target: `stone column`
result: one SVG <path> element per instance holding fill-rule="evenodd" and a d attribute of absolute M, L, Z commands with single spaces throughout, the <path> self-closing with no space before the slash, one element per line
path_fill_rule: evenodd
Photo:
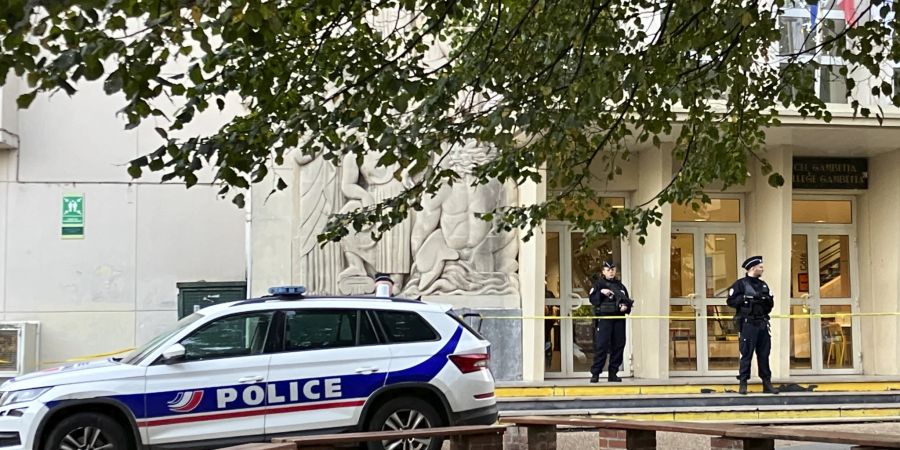
<path fill-rule="evenodd" d="M 526 242 L 520 239 L 519 248 L 519 272 L 522 316 L 527 317 L 543 316 L 546 245 L 544 229 L 534 229 L 534 235 Z M 542 381 L 544 377 L 544 360 L 543 356 L 544 328 L 542 321 L 534 319 L 524 319 L 522 323 L 522 339 L 523 381 Z M 520 206 L 539 203 L 546 200 L 546 186 L 544 182 L 539 183 L 527 182 L 519 187 L 519 194 L 518 198 Z"/>
<path fill-rule="evenodd" d="M 635 300 L 634 315 L 667 315 L 669 311 L 669 290 L 671 235 L 671 207 L 667 205 L 662 207 L 663 217 L 662 226 L 649 226 L 644 245 L 640 245 L 635 238 L 629 247 L 631 251 L 631 291 Z M 669 341 L 668 336 L 668 320 L 642 319 L 633 321 L 633 373 L 636 378 L 667 378 L 669 373 L 668 362 Z M 654 148 L 643 150 L 638 154 L 639 178 L 638 189 L 632 200 L 632 205 L 641 204 L 654 197 L 671 181 L 672 173 L 671 144 L 664 144 L 661 150 Z"/>
<path fill-rule="evenodd" d="M 900 311 L 900 279 L 897 275 L 900 264 L 900 240 L 897 233 L 900 220 L 900 150 L 869 158 L 869 184 L 867 192 L 858 201 L 859 210 L 856 215 L 859 247 L 858 266 L 860 285 L 860 312 L 879 312 Z M 869 316 L 853 322 L 854 327 L 859 326 L 862 344 L 863 366 L 865 373 L 875 375 L 895 375 L 900 373 L 900 346 L 897 342 L 900 325 L 900 316 Z"/>
<path fill-rule="evenodd" d="M 293 187 L 292 181 L 296 182 L 292 168 L 279 167 L 272 169 L 267 177 L 251 189 L 248 205 L 250 224 L 249 242 L 250 261 L 248 267 L 249 275 L 248 279 L 251 295 L 255 296 L 266 295 L 269 287 L 278 285 L 303 284 L 303 280 L 292 280 L 291 273 L 292 243 L 292 225 L 294 218 L 294 189 L 290 188 L 275 193 L 269 196 L 271 189 L 275 184 L 275 174 L 279 175 Z"/>
<path fill-rule="evenodd" d="M 784 176 L 786 184 L 779 188 L 774 188 L 769 185 L 767 176 L 763 176 L 756 164 L 751 169 L 751 177 L 748 183 L 752 186 L 745 209 L 746 213 L 746 256 L 763 255 L 765 270 L 763 277 L 775 297 L 775 306 L 771 314 L 785 315 L 790 313 L 790 304 L 791 296 L 790 287 L 792 226 L 791 205 L 792 197 L 792 162 L 793 152 L 788 148 L 776 148 L 768 149 L 766 156 L 775 171 Z M 771 323 L 772 347 L 770 362 L 773 378 L 785 378 L 789 376 L 790 364 L 790 321 L 786 319 L 773 319 Z M 752 366 L 755 377 L 756 365 L 755 360 Z M 741 268 L 739 276 L 744 276 L 744 272 Z"/>

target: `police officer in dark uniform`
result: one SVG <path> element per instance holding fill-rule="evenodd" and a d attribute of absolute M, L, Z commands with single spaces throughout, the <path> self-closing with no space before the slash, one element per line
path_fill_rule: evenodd
<path fill-rule="evenodd" d="M 734 320 L 740 332 L 739 348 L 741 353 L 739 375 L 739 393 L 743 395 L 747 394 L 747 383 L 750 377 L 752 354 L 756 351 L 759 375 L 762 380 L 764 393 L 778 394 L 778 390 L 771 385 L 771 372 L 769 364 L 769 356 L 771 348 L 771 338 L 769 330 L 769 315 L 774 306 L 774 299 L 770 292 L 768 285 L 760 278 L 763 273 L 763 263 L 762 256 L 753 256 L 743 262 L 742 267 L 748 272 L 745 277 L 736 281 L 729 290 L 727 304 L 731 307 L 736 309 Z"/>
<path fill-rule="evenodd" d="M 630 313 L 633 305 L 627 290 L 620 280 L 616 279 L 616 264 L 610 260 L 603 263 L 602 276 L 595 281 L 590 292 L 589 298 L 596 316 L 609 316 L 622 317 L 615 319 L 594 319 L 594 326 L 595 334 L 593 363 L 591 369 L 591 383 L 597 383 L 609 354 L 608 382 L 622 382 L 616 374 L 621 367 L 626 339 L 625 315 Z"/>

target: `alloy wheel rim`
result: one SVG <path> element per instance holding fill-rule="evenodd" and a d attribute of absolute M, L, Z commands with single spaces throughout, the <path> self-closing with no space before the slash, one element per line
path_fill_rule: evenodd
<path fill-rule="evenodd" d="M 393 413 L 386 419 L 382 429 L 384 431 L 406 431 L 419 430 L 431 428 L 430 420 L 418 410 L 400 410 Z M 432 442 L 432 438 L 401 438 L 399 439 L 382 441 L 385 450 L 426 450 Z"/>
<path fill-rule="evenodd" d="M 59 450 L 116 450 L 115 446 L 100 428 L 90 426 L 75 429 L 65 435 L 59 445 Z"/>

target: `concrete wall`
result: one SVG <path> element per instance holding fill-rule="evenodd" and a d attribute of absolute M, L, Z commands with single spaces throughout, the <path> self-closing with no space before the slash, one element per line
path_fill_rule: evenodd
<path fill-rule="evenodd" d="M 87 85 L 71 99 L 62 94 L 37 99 L 30 109 L 18 112 L 19 150 L 0 150 L 0 255 L 0 317 L 6 320 L 36 320 L 41 322 L 41 360 L 44 365 L 78 356 L 113 351 L 142 343 L 176 320 L 177 281 L 240 281 L 245 279 L 245 212 L 215 195 L 218 187 L 210 185 L 208 172 L 203 178 L 206 182 L 188 190 L 178 183 L 158 184 L 156 174 L 134 183 L 126 171 L 128 161 L 157 147 L 161 141 L 149 124 L 132 131 L 123 131 L 124 122 L 114 114 L 123 105 L 122 97 L 107 97 L 97 85 Z M 61 240 L 61 198 L 66 193 L 81 193 L 85 199 L 85 239 Z M 229 116 L 217 113 L 203 117 L 199 126 L 211 130 Z"/>
<path fill-rule="evenodd" d="M 645 244 L 641 245 L 635 240 L 629 245 L 631 252 L 631 278 L 633 285 L 630 291 L 636 302 L 634 306 L 635 314 L 648 315 L 669 315 L 669 283 L 671 236 L 670 206 L 666 205 L 662 209 L 665 219 L 662 225 L 648 227 Z M 634 320 L 633 325 L 633 372 L 636 377 L 649 378 L 668 378 L 668 354 L 669 350 L 668 323 L 662 320 Z M 632 205 L 641 204 L 652 198 L 668 184 L 671 178 L 672 168 L 671 150 L 667 145 L 660 149 L 648 149 L 639 154 L 639 174 L 625 174 L 639 179 L 639 188 L 633 197 Z"/>
<path fill-rule="evenodd" d="M 898 226 L 900 219 L 900 150 L 870 158 L 869 164 L 869 189 L 861 198 L 861 207 L 857 215 L 859 219 L 859 266 L 861 290 L 860 308 L 862 312 L 900 312 L 900 278 L 897 273 L 900 266 L 900 240 L 898 236 Z M 861 328 L 864 373 L 876 375 L 895 375 L 900 373 L 898 336 L 899 316 L 875 316 L 861 318 L 853 324 Z"/>
<path fill-rule="evenodd" d="M 791 186 L 792 164 L 792 153 L 790 149 L 774 148 L 768 150 L 766 157 L 773 166 L 774 170 L 785 176 L 785 185 L 779 188 L 772 188 L 768 183 L 767 177 L 760 172 L 759 167 L 754 167 L 749 183 L 753 188 L 746 201 L 746 256 L 760 255 L 764 257 L 765 272 L 763 276 L 775 298 L 774 314 L 789 314 L 791 298 L 790 287 L 792 221 L 791 210 L 792 190 Z M 790 320 L 776 319 L 771 321 L 772 349 L 770 360 L 773 377 L 777 378 L 789 375 L 789 353 Z M 742 268 L 738 273 L 742 277 L 746 273 Z"/>

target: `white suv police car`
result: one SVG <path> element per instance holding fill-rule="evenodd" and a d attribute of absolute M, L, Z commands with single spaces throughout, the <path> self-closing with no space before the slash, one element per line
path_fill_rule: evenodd
<path fill-rule="evenodd" d="M 410 300 L 367 297 L 302 297 L 302 288 L 271 289 L 272 296 L 209 307 L 182 319 L 176 325 L 122 359 L 78 363 L 14 378 L 0 386 L 0 449 L 57 450 L 210 449 L 248 442 L 258 442 L 281 435 L 359 430 L 405 430 L 450 425 L 494 423 L 497 416 L 494 381 L 488 367 L 489 343 L 451 312 L 449 307 Z M 399 448 L 419 450 L 439 449 L 439 439 L 398 441 Z M 392 448 L 392 442 L 371 443 L 370 449 Z"/>

